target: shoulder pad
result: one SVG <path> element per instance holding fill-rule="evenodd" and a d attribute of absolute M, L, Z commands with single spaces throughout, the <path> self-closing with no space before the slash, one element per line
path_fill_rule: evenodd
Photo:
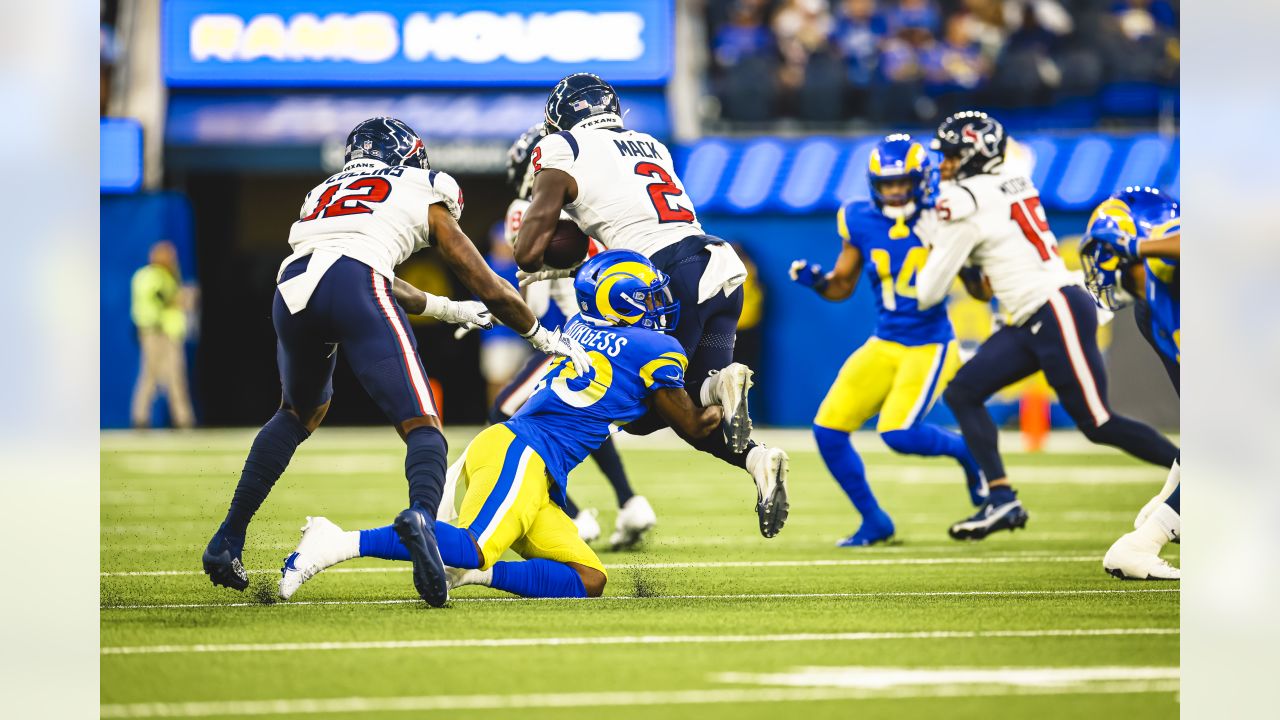
<path fill-rule="evenodd" d="M 571 168 L 578 158 L 580 147 L 575 137 L 568 131 L 562 131 L 546 136 L 535 147 L 531 160 L 535 173 L 543 169 L 552 168 L 567 171 Z"/>
<path fill-rule="evenodd" d="M 429 182 L 437 197 L 433 202 L 442 202 L 457 221 L 463 213 L 464 201 L 462 190 L 454 178 L 442 171 L 430 170 L 428 176 Z"/>
<path fill-rule="evenodd" d="M 939 220 L 944 221 L 951 221 L 960 220 L 971 216 L 977 212 L 978 206 L 976 195 L 970 188 L 959 182 L 945 182 L 940 185 L 938 196 L 935 202 L 935 206 Z"/>

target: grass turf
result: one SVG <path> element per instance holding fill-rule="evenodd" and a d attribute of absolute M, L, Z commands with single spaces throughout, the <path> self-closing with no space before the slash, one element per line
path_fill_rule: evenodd
<path fill-rule="evenodd" d="M 460 588 L 451 607 L 435 611 L 416 601 L 407 565 L 357 559 L 312 579 L 289 603 L 271 603 L 280 560 L 294 548 L 305 514 L 324 515 L 348 529 L 385 525 L 405 501 L 402 447 L 391 432 L 326 429 L 307 442 L 251 527 L 245 558 L 253 583 L 245 594 L 212 587 L 200 572 L 199 554 L 224 512 L 252 432 L 212 432 L 166 435 L 103 434 L 102 447 L 101 699 L 104 717 L 405 717 L 454 713 L 535 718 L 776 717 L 780 713 L 843 718 L 852 710 L 873 717 L 988 717 L 994 712 L 1067 718 L 1092 713 L 1142 718 L 1176 713 L 1177 584 L 1121 583 L 1102 574 L 1100 556 L 1162 481 L 1164 472 L 1110 452 L 1006 456 L 1031 518 L 1028 530 L 961 545 L 946 538 L 945 526 L 970 512 L 960 471 L 950 461 L 900 457 L 876 450 L 863 453 L 877 494 L 897 523 L 900 545 L 838 550 L 832 542 L 856 529 L 856 517 L 812 450 L 791 453 L 791 517 L 780 537 L 765 541 L 756 530 L 753 487 L 745 475 L 691 450 L 626 447 L 622 453 L 634 485 L 656 506 L 660 525 L 639 551 L 600 554 L 611 573 L 605 599 L 584 601 L 513 600 L 485 588 Z M 611 492 L 590 462 L 572 478 L 571 491 L 581 505 L 599 507 L 606 536 L 613 520 Z M 970 669 L 976 676 L 866 680 L 867 668 Z M 1093 667 L 1096 678 L 1063 682 L 1051 672 Z M 469 434 L 453 431 L 451 453 L 460 453 Z M 1018 682 L 1017 667 L 1047 673 Z"/>

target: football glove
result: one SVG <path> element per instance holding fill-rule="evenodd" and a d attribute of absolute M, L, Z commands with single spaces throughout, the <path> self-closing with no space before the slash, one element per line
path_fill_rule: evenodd
<path fill-rule="evenodd" d="M 517 271 L 517 277 L 519 284 L 522 288 L 541 281 L 572 277 L 576 271 L 576 267 L 568 269 L 560 269 L 548 268 L 530 273 L 522 271 Z"/>
<path fill-rule="evenodd" d="M 792 280 L 803 286 L 808 287 L 820 292 L 825 288 L 828 282 L 822 267 L 816 263 L 810 264 L 806 259 L 799 259 L 792 262 L 789 273 Z"/>
<path fill-rule="evenodd" d="M 575 339 L 562 333 L 559 329 L 552 331 L 548 330 L 536 321 L 534 327 L 527 333 L 522 336 L 536 349 L 547 354 L 567 357 L 573 364 L 580 377 L 590 372 L 592 367 L 587 350 Z"/>
<path fill-rule="evenodd" d="M 488 329 L 493 327 L 494 321 L 490 311 L 481 301 L 456 301 L 426 293 L 426 304 L 422 315 L 434 317 L 444 322 L 460 325 L 467 331 L 474 329 Z"/>
<path fill-rule="evenodd" d="M 1138 246 L 1141 240 L 1136 236 L 1121 232 L 1111 232 L 1102 231 L 1093 233 L 1092 238 L 1103 246 L 1108 247 L 1125 262 L 1130 262 L 1140 257 Z"/>

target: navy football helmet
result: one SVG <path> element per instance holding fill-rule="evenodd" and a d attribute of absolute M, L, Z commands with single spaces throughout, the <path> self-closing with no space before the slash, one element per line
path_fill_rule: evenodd
<path fill-rule="evenodd" d="M 349 134 L 347 139 L 344 163 L 359 159 L 371 159 L 380 161 L 392 166 L 405 166 L 423 169 L 430 168 L 424 143 L 415 131 L 402 121 L 388 117 L 375 117 L 357 124 Z"/>
<path fill-rule="evenodd" d="M 612 114 L 621 117 L 620 105 L 617 94 L 613 87 L 597 75 L 586 73 L 576 73 L 563 78 L 554 88 L 548 98 L 545 109 L 546 124 L 550 132 L 568 130 L 589 117 L 605 114 Z"/>
<path fill-rule="evenodd" d="M 534 147 L 547 133 L 545 124 L 540 123 L 531 127 L 518 138 L 510 148 L 507 155 L 506 178 L 508 185 L 515 191 L 518 198 L 527 200 L 532 190 L 531 176 L 528 172 L 532 151 Z"/>
<path fill-rule="evenodd" d="M 946 157 L 959 157 L 961 162 L 955 176 L 956 180 L 979 174 L 996 172 L 1003 162 L 1007 145 L 1007 136 L 1001 123 L 982 111 L 961 111 L 948 116 L 939 126 L 931 143 L 931 148 L 942 153 Z"/>

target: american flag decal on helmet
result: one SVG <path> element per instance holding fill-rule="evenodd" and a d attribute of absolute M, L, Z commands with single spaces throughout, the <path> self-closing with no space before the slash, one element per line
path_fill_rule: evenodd
<path fill-rule="evenodd" d="M 572 109 L 576 111 L 580 111 L 588 109 L 591 107 L 589 102 L 585 99 L 581 99 L 576 101 L 571 105 Z"/>

